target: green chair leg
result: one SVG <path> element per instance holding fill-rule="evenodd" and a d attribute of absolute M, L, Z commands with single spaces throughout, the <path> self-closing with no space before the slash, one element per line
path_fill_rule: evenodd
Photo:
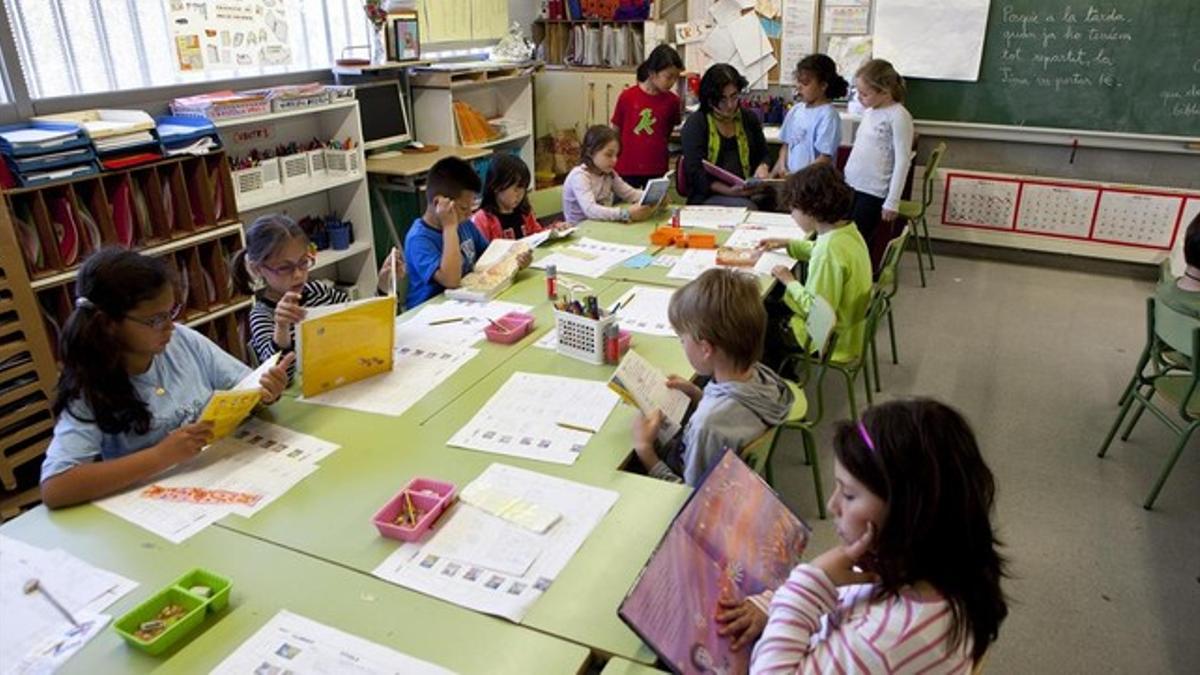
<path fill-rule="evenodd" d="M 864 390 L 866 394 L 868 408 L 873 405 L 873 396 L 870 385 L 870 374 L 867 368 L 867 364 L 864 363 L 863 367 L 864 381 Z"/>
<path fill-rule="evenodd" d="M 1192 434 L 1200 423 L 1200 422 L 1192 422 L 1180 435 L 1179 440 L 1146 500 L 1143 505 L 1144 509 L 1148 510 L 1152 509 L 1154 503 L 1165 482 L 1188 442 Z"/>
<path fill-rule="evenodd" d="M 1104 458 L 1117 432 L 1128 413 L 1130 407 L 1132 406 L 1134 398 L 1131 393 L 1125 400 L 1117 417 L 1114 421 L 1097 455 L 1099 458 Z"/>
<path fill-rule="evenodd" d="M 872 369 L 874 373 L 875 392 L 881 392 L 881 386 L 880 371 L 878 361 L 877 348 L 874 343 L 874 339 L 872 339 L 871 352 Z M 868 383 L 870 379 L 868 372 Z"/>
<path fill-rule="evenodd" d="M 858 418 L 857 404 L 854 390 L 855 384 L 850 372 L 845 370 L 839 370 L 843 375 L 846 382 L 846 386 L 850 409 L 850 418 L 857 420 Z"/>
<path fill-rule="evenodd" d="M 811 465 L 814 483 L 815 497 L 817 501 L 819 518 L 823 520 L 826 518 L 826 510 L 818 455 L 816 446 L 815 437 L 810 430 L 806 428 L 801 428 L 802 440 L 805 450 L 805 455 Z"/>
<path fill-rule="evenodd" d="M 898 354 L 896 336 L 891 306 L 889 302 L 887 313 L 887 319 L 889 332 L 890 344 L 892 356 L 892 361 L 894 365 L 898 365 Z"/>
<path fill-rule="evenodd" d="M 1150 386 L 1149 393 L 1143 398 L 1138 395 L 1131 396 L 1131 400 L 1138 406 L 1121 436 L 1121 441 L 1127 441 L 1142 414 L 1146 408 L 1146 403 L 1154 394 L 1154 389 Z"/>
<path fill-rule="evenodd" d="M 932 250 L 927 219 L 923 216 L 920 220 L 920 224 L 922 232 L 922 237 L 924 240 L 929 262 L 929 267 L 930 271 L 936 270 Z"/>
<path fill-rule="evenodd" d="M 914 245 L 918 260 L 918 265 L 920 277 L 920 280 L 922 288 L 926 287 L 926 281 L 925 268 L 921 248 L 921 238 L 919 234 L 914 239 Z"/>

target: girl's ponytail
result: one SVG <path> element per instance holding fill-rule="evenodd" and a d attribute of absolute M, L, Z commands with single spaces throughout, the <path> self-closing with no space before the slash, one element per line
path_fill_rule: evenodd
<path fill-rule="evenodd" d="M 87 422 L 95 422 L 103 433 L 115 434 L 131 431 L 141 435 L 149 430 L 152 417 L 145 403 L 137 395 L 121 358 L 123 348 L 116 335 L 115 325 L 125 317 L 128 311 L 142 302 L 156 298 L 171 282 L 167 266 L 161 259 L 152 258 L 117 247 L 104 247 L 89 256 L 80 269 L 77 278 L 75 308 L 65 323 L 60 339 L 60 353 L 63 365 L 53 408 L 56 416 L 65 412 Z M 94 419 L 84 419 L 70 405 L 80 398 L 90 409 Z"/>
<path fill-rule="evenodd" d="M 233 286 L 238 293 L 249 294 L 254 291 L 255 283 L 246 265 L 246 249 L 244 248 L 234 253 L 229 262 L 231 270 Z"/>

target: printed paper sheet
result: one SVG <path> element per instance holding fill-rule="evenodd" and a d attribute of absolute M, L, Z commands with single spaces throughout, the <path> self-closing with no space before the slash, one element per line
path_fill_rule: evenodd
<path fill-rule="evenodd" d="M 742 222 L 747 216 L 748 210 L 744 208 L 712 206 L 688 206 L 680 209 L 680 227 L 693 227 L 718 230 L 723 229 L 732 229 Z"/>
<path fill-rule="evenodd" d="M 137 587 L 137 582 L 95 566 L 62 550 L 46 550 L 0 534 L 0 604 L 4 609 L 3 627 L 0 631 L 0 672 L 52 672 L 107 625 L 111 617 L 98 613 Z M 29 579 L 38 579 L 81 625 L 75 629 L 38 591 L 27 595 L 23 589 Z"/>
<path fill-rule="evenodd" d="M 620 327 L 630 331 L 659 336 L 674 337 L 676 334 L 668 319 L 668 308 L 671 298 L 674 293 L 674 289 L 643 286 L 635 286 L 618 298 L 619 308 L 616 313 Z"/>
<path fill-rule="evenodd" d="M 480 485 L 496 489 L 562 514 L 561 518 L 543 534 L 534 534 L 461 501 L 441 517 L 444 521 L 426 543 L 404 543 L 373 571 L 377 577 L 477 611 L 500 616 L 519 623 L 539 597 L 554 581 L 592 531 L 617 501 L 618 493 L 502 464 L 491 464 L 468 488 Z M 523 537 L 510 542 L 517 549 L 536 549 L 536 558 L 524 574 L 516 575 L 492 569 L 476 560 L 488 558 L 487 548 L 504 539 L 516 529 Z M 487 531 L 476 546 L 459 541 L 451 547 L 459 557 L 444 557 L 428 552 L 447 548 L 439 539 L 459 531 L 450 524 L 457 518 L 471 518 L 473 529 Z"/>
<path fill-rule="evenodd" d="M 211 675 L 242 675 L 248 673 L 350 673 L 358 675 L 391 675 L 397 673 L 417 675 L 450 675 L 451 671 L 282 609 L 214 669 Z"/>
<path fill-rule="evenodd" d="M 297 14 L 293 0 L 190 0 L 169 3 L 169 24 L 176 57 L 175 66 L 177 70 L 185 72 L 246 67 L 288 65 L 292 60 L 290 19 Z"/>
<path fill-rule="evenodd" d="M 567 247 L 554 249 L 550 255 L 533 262 L 532 267 L 542 269 L 551 264 L 555 265 L 559 273 L 575 274 L 593 278 L 600 277 L 610 269 L 627 259 L 644 251 L 646 247 L 634 245 L 625 245 L 593 239 L 586 237 Z"/>
<path fill-rule="evenodd" d="M 978 80 L 990 0 L 961 0 L 933 3 L 922 0 L 877 0 L 874 27 L 874 56 L 890 61 L 904 77 L 973 81 Z"/>
<path fill-rule="evenodd" d="M 512 375 L 467 424 L 450 438 L 448 445 L 456 447 L 563 464 L 573 464 L 593 435 L 604 423 L 619 399 L 605 382 L 521 372 Z"/>

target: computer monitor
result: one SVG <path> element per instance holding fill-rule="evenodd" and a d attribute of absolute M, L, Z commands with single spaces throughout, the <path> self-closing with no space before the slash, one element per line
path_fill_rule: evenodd
<path fill-rule="evenodd" d="M 364 148 L 368 150 L 411 141 L 412 135 L 406 106 L 399 80 L 364 83 L 355 85 L 355 92 L 359 105 L 361 122 L 363 129 Z"/>

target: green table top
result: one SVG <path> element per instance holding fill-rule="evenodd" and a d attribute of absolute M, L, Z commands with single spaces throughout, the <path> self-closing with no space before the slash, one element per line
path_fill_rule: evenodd
<path fill-rule="evenodd" d="M 660 675 L 666 672 L 637 662 L 633 662 L 619 657 L 612 657 L 605 665 L 600 675 Z"/>
<path fill-rule="evenodd" d="M 457 672 L 483 673 L 580 672 L 590 655 L 585 648 L 507 622 L 444 603 L 336 565 L 220 528 L 209 528 L 176 547 L 92 506 L 53 512 L 40 507 L 1 527 L 0 533 L 43 548 L 62 548 L 88 562 L 140 582 L 137 588 L 105 610 L 114 620 L 193 567 L 204 567 L 233 580 L 230 607 L 210 617 L 195 634 L 161 657 L 151 657 L 126 645 L 109 626 L 64 665 L 62 673 L 147 672 L 160 669 L 186 673 L 210 671 L 282 608 Z M 465 650 L 463 636 L 470 636 L 471 648 Z"/>

